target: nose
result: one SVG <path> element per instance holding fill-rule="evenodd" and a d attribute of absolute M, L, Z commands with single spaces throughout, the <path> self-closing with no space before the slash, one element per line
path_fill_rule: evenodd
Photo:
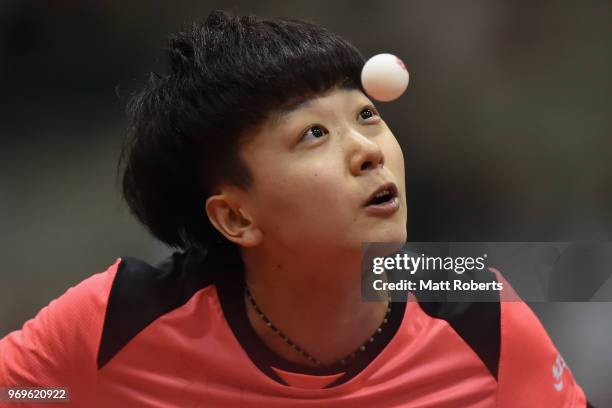
<path fill-rule="evenodd" d="M 355 176 L 383 167 L 384 163 L 384 155 L 381 148 L 376 142 L 372 140 L 372 136 L 368 137 L 356 131 L 352 131 L 349 138 L 351 145 L 350 150 L 350 171 Z"/>

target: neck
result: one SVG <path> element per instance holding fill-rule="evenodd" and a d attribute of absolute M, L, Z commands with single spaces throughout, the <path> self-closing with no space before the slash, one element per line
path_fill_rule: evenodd
<path fill-rule="evenodd" d="M 363 301 L 361 297 L 360 256 L 356 253 L 314 258 L 311 254 L 289 254 L 290 256 L 269 256 L 263 250 L 253 254 L 246 251 L 242 254 L 245 265 L 245 277 L 248 287 L 260 310 L 290 339 L 316 359 L 327 365 L 335 363 L 353 353 L 374 334 L 385 317 L 388 303 L 384 301 L 374 302 Z M 307 365 L 315 365 L 287 344 L 280 336 L 266 325 L 247 299 L 246 306 L 250 322 L 258 335 L 273 351 L 291 361 Z"/>

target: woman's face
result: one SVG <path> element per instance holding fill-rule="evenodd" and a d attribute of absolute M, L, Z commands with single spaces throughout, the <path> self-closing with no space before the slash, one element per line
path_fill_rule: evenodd
<path fill-rule="evenodd" d="M 369 99 L 359 90 L 335 89 L 322 96 L 310 99 L 290 110 L 274 114 L 240 147 L 240 155 L 252 173 L 253 183 L 245 197 L 246 205 L 263 235 L 263 239 L 282 247 L 296 248 L 306 246 L 309 250 L 358 249 L 362 242 L 405 242 L 407 214 L 403 154 L 396 139 Z M 371 200 L 378 192 L 380 197 Z"/>

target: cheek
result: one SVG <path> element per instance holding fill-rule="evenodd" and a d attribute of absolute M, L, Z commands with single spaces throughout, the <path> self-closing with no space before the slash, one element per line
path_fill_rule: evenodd
<path fill-rule="evenodd" d="M 278 188 L 268 191 L 269 197 L 269 205 L 273 206 L 278 213 L 285 213 L 295 217 L 304 216 L 311 214 L 321 214 L 323 209 L 335 205 L 337 199 L 343 192 L 338 190 L 341 185 L 337 176 L 331 175 L 321 171 L 310 171 L 309 173 L 305 172 L 287 178 L 281 183 L 276 184 Z"/>
<path fill-rule="evenodd" d="M 329 232 L 328 226 L 332 222 L 338 222 L 340 217 L 350 215 L 344 210 L 347 206 L 345 202 L 344 207 L 339 197 L 347 199 L 346 182 L 341 179 L 343 173 L 339 169 L 334 169 L 327 165 L 313 165 L 302 168 L 295 165 L 289 171 L 285 166 L 285 171 L 276 173 L 284 175 L 270 178 L 268 182 L 264 182 L 258 190 L 258 217 L 264 230 L 281 235 L 288 231 L 292 233 L 306 234 L 310 233 L 315 234 L 317 230 L 322 229 Z"/>

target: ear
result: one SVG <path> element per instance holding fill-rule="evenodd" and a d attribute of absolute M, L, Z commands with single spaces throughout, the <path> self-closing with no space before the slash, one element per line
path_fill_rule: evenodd
<path fill-rule="evenodd" d="M 262 232 L 256 225 L 253 218 L 246 210 L 239 205 L 239 201 L 229 193 L 221 193 L 209 197 L 206 201 L 205 208 L 209 219 L 213 226 L 230 241 L 235 243 L 244 247 L 252 247 L 258 245 L 262 240 L 263 236 Z"/>

